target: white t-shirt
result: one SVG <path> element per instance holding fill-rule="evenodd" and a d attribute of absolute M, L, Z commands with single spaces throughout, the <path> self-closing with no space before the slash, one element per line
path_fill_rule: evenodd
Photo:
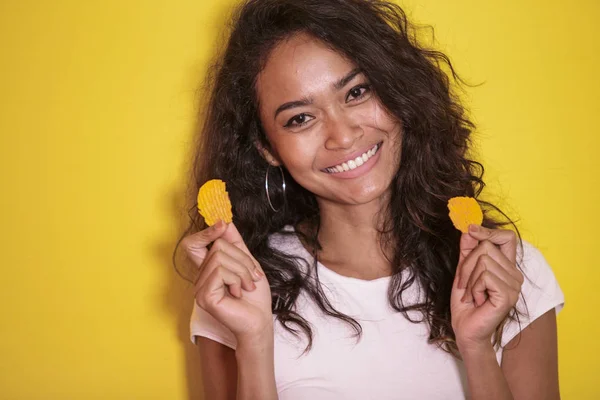
<path fill-rule="evenodd" d="M 297 312 L 311 324 L 314 336 L 312 349 L 302 356 L 307 342 L 302 334 L 300 340 L 285 330 L 278 321 L 274 320 L 275 339 L 274 346 L 275 379 L 280 400 L 342 400 L 431 399 L 460 399 L 469 397 L 465 371 L 463 363 L 434 345 L 426 343 L 429 333 L 425 323 L 412 323 L 388 305 L 387 290 L 390 277 L 367 281 L 340 275 L 318 263 L 319 280 L 328 299 L 337 310 L 356 319 L 362 327 L 362 336 L 358 342 L 353 336 L 354 331 L 347 323 L 325 316 L 309 297 L 301 293 L 297 301 Z M 564 303 L 564 297 L 551 269 L 541 253 L 525 241 L 522 267 L 527 277 L 522 288 L 530 318 L 521 318 L 521 330 L 553 307 L 558 314 Z M 192 343 L 196 336 L 203 336 L 235 349 L 237 341 L 230 331 L 195 304 L 190 324 Z M 304 257 L 311 264 L 315 261 L 295 235 L 276 235 L 271 236 L 270 245 L 288 254 Z M 519 333 L 518 323 L 508 323 L 504 329 L 502 344 L 504 346 Z M 405 302 L 420 295 L 414 284 L 405 294 Z M 497 358 L 501 363 L 502 349 L 498 349 Z M 521 298 L 517 307 L 524 310 Z"/>

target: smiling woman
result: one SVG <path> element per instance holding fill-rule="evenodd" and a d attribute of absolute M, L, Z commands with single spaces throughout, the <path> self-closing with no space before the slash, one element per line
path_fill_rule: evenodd
<path fill-rule="evenodd" d="M 351 61 L 310 35 L 304 33 L 294 35 L 278 44 L 271 52 L 264 68 L 258 76 L 256 83 L 260 119 L 268 142 L 268 147 L 263 148 L 263 154 L 273 160 L 272 165 L 284 165 L 295 182 L 315 195 L 321 214 L 329 213 L 323 208 L 332 203 L 335 208 L 344 204 L 356 205 L 371 202 L 387 191 L 398 169 L 400 144 L 402 133 L 400 121 L 387 111 L 373 92 L 367 76 Z"/>
<path fill-rule="evenodd" d="M 558 398 L 555 314 L 563 305 L 563 294 L 542 254 L 523 240 L 509 218 L 492 205 L 478 198 L 484 185 L 482 165 L 466 156 L 474 126 L 449 86 L 455 72 L 445 54 L 420 47 L 401 8 L 385 1 L 345 0 L 248 0 L 235 13 L 233 30 L 216 74 L 195 163 L 191 197 L 208 179 L 224 179 L 233 204 L 233 224 L 219 223 L 205 230 L 197 215 L 179 244 L 198 271 L 191 336 L 200 346 L 207 399 L 276 399 L 458 399 Z M 448 215 L 447 201 L 456 196 L 476 197 L 483 208 L 483 223 L 462 234 L 455 229 Z M 287 185 L 275 190 L 269 176 L 274 166 L 279 169 Z M 270 201 L 277 196 L 284 207 L 274 208 Z"/>

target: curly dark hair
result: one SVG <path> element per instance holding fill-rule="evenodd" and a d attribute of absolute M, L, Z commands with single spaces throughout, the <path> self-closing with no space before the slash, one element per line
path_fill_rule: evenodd
<path fill-rule="evenodd" d="M 318 250 L 319 208 L 314 195 L 296 183 L 286 171 L 287 203 L 282 211 L 275 213 L 270 209 L 263 189 L 265 172 L 269 166 L 257 149 L 256 144 L 270 148 L 259 118 L 256 80 L 272 49 L 283 40 L 300 33 L 312 36 L 355 63 L 371 82 L 374 91 L 389 114 L 401 121 L 403 128 L 400 167 L 392 182 L 391 199 L 385 213 L 385 225 L 379 234 L 382 247 L 396 249 L 390 261 L 393 273 L 388 292 L 390 305 L 414 323 L 427 323 L 430 330 L 429 341 L 458 356 L 450 312 L 450 296 L 459 256 L 460 232 L 455 229 L 448 216 L 447 201 L 454 196 L 477 197 L 484 211 L 483 227 L 494 228 L 510 225 L 520 235 L 513 221 L 494 205 L 478 198 L 484 187 L 482 163 L 469 159 L 470 136 L 475 127 L 451 86 L 464 84 L 445 54 L 418 44 L 416 27 L 409 22 L 403 10 L 396 4 L 379 0 L 247 0 L 236 9 L 231 32 L 223 54 L 207 81 L 211 95 L 200 131 L 190 190 L 190 224 L 183 237 L 205 227 L 195 208 L 195 194 L 205 181 L 216 178 L 226 181 L 233 207 L 234 221 L 251 252 L 263 267 L 271 287 L 274 314 L 287 330 L 297 335 L 302 332 L 309 336 L 307 352 L 313 343 L 311 326 L 294 307 L 295 301 L 304 289 L 326 315 L 348 322 L 359 339 L 362 332 L 360 324 L 354 319 L 335 310 L 324 294 L 319 284 L 305 275 L 301 264 L 316 271 L 317 256 L 310 262 L 292 257 L 268 246 L 268 237 L 289 225 L 297 227 L 301 224 L 313 227 L 301 234 L 301 229 L 295 229 L 309 245 Z M 402 293 L 415 283 L 421 286 L 426 299 L 416 304 L 403 304 Z M 519 319 L 514 309 L 496 331 L 493 344 L 500 343 L 503 324 L 509 319 Z M 423 318 L 411 319 L 408 311 L 417 311 Z"/>

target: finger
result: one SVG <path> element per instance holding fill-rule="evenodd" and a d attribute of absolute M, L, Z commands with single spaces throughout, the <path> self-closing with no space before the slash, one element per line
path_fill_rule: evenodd
<path fill-rule="evenodd" d="M 264 275 L 262 268 L 258 262 L 253 256 L 247 247 L 242 237 L 234 223 L 227 224 L 227 228 L 225 232 L 222 236 L 223 239 L 234 245 L 240 249 L 248 255 L 253 261 L 260 272 Z"/>
<path fill-rule="evenodd" d="M 231 223 L 227 224 L 227 228 L 225 232 L 222 237 L 230 243 L 241 249 L 241 250 L 245 252 L 249 255 L 251 255 L 241 235 L 232 221 Z"/>
<path fill-rule="evenodd" d="M 484 254 L 490 255 L 497 262 L 509 271 L 517 279 L 519 279 L 520 273 L 516 267 L 516 263 L 510 261 L 497 245 L 487 239 L 479 242 L 479 243 L 475 249 L 471 250 L 464 260 L 459 269 L 458 273 L 460 274 L 459 281 L 459 288 L 462 289 L 466 288 L 466 284 L 476 265 L 480 256 Z"/>
<path fill-rule="evenodd" d="M 489 270 L 484 272 L 474 284 L 472 290 L 475 303 L 477 307 L 484 305 L 484 304 L 488 298 L 490 305 L 496 308 L 504 307 L 508 308 L 514 306 L 518 297 L 518 292 L 511 288 L 501 279 Z"/>
<path fill-rule="evenodd" d="M 506 256 L 498 247 L 498 246 L 487 240 L 482 240 L 480 245 L 484 250 L 482 254 L 488 255 L 511 275 L 514 279 L 518 281 L 522 280 L 522 276 L 521 272 L 517 269 L 516 264 L 510 261 Z"/>
<path fill-rule="evenodd" d="M 459 245 L 460 247 L 460 251 L 458 264 L 460 265 L 470 253 L 472 251 L 479 245 L 479 241 L 467 233 L 463 233 L 461 236 Z"/>
<path fill-rule="evenodd" d="M 203 309 L 206 309 L 217 304 L 225 298 L 229 294 L 236 298 L 241 298 L 242 296 L 240 277 L 232 272 L 225 269 L 215 269 L 208 278 L 205 285 L 197 288 L 196 295 L 196 300 Z"/>
<path fill-rule="evenodd" d="M 196 283 L 196 286 L 203 286 L 211 274 L 217 269 L 226 269 L 240 277 L 241 285 L 244 290 L 251 291 L 256 288 L 251 274 L 248 267 L 243 265 L 226 253 L 221 251 L 213 252 L 211 248 L 211 254 L 207 257 L 205 265 Z"/>
<path fill-rule="evenodd" d="M 512 264 L 516 264 L 517 235 L 514 231 L 503 229 L 491 229 L 473 224 L 469 226 L 469 235 L 475 239 L 480 241 L 484 240 L 488 240 L 499 247 L 502 252 Z"/>
<path fill-rule="evenodd" d="M 455 273 L 455 281 L 458 288 L 464 288 L 463 279 L 465 275 L 463 271 L 465 261 L 469 255 L 478 245 L 479 241 L 475 239 L 467 233 L 463 233 L 461 236 L 459 246 L 460 247 L 459 254 L 459 259 L 456 272 Z"/>
<path fill-rule="evenodd" d="M 188 257 L 198 268 L 201 265 L 208 252 L 207 246 L 219 237 L 225 233 L 226 228 L 226 224 L 220 221 L 220 222 L 201 231 L 188 236 L 182 240 L 181 245 L 185 250 Z"/>
<path fill-rule="evenodd" d="M 220 251 L 227 254 L 234 259 L 240 264 L 246 267 L 252 275 L 254 281 L 260 280 L 263 275 L 258 265 L 258 263 L 255 259 L 251 257 L 245 252 L 238 247 L 228 242 L 222 238 L 217 238 L 213 244 L 209 253 L 216 252 Z"/>
<path fill-rule="evenodd" d="M 480 256 L 475 268 L 469 278 L 467 283 L 465 292 L 461 300 L 462 302 L 469 303 L 474 301 L 473 292 L 473 288 L 476 281 L 480 279 L 481 275 L 486 271 L 492 272 L 501 279 L 508 285 L 515 290 L 520 290 L 521 283 L 514 277 L 503 267 L 487 254 L 484 254 Z"/>

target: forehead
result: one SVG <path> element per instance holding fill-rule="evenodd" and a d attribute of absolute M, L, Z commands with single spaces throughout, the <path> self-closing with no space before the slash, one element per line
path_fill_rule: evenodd
<path fill-rule="evenodd" d="M 264 68 L 259 75 L 257 81 L 257 91 L 261 104 L 265 104 L 281 100 L 296 100 L 300 97 L 316 95 L 321 90 L 330 89 L 331 85 L 350 71 L 355 68 L 355 64 L 314 37 L 304 34 L 297 34 L 280 43 L 271 51 Z"/>

